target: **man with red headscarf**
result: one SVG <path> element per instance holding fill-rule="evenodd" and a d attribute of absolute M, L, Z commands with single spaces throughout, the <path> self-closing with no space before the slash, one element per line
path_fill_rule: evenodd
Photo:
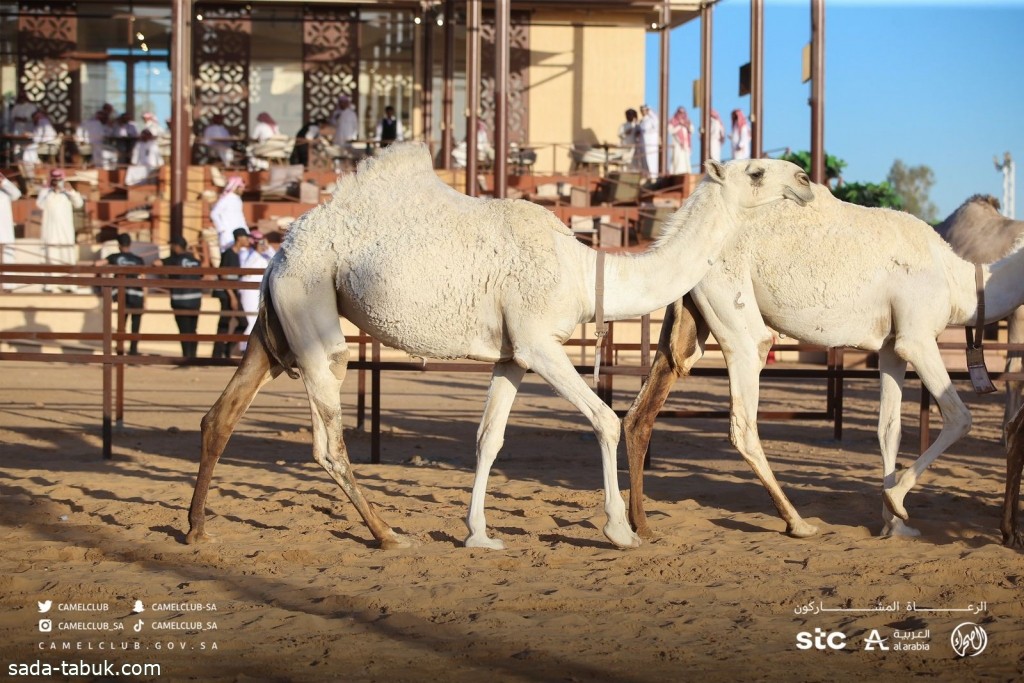
<path fill-rule="evenodd" d="M 691 173 L 691 142 L 693 125 L 684 106 L 679 106 L 673 116 L 669 121 L 669 131 L 671 135 L 672 151 L 671 173 L 675 175 Z"/>
<path fill-rule="evenodd" d="M 731 114 L 732 120 L 731 142 L 732 144 L 732 158 L 737 160 L 750 159 L 751 153 L 751 135 L 750 126 L 743 112 L 739 109 L 734 109 Z"/>
<path fill-rule="evenodd" d="M 44 247 L 46 262 L 51 264 L 74 265 L 78 260 L 78 255 L 73 212 L 84 205 L 83 199 L 77 191 L 65 185 L 65 172 L 61 169 L 54 169 L 50 174 L 50 183 L 48 187 L 41 190 L 37 198 L 37 206 L 42 210 L 41 237 Z"/>

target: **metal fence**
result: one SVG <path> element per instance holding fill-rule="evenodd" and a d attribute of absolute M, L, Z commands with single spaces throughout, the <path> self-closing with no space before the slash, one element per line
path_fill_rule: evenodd
<path fill-rule="evenodd" d="M 0 266 L 0 292 L 10 288 L 86 288 L 100 296 L 102 328 L 99 332 L 44 331 L 28 329 L 0 330 L 0 343 L 40 348 L 36 351 L 0 351 L 0 361 L 33 361 L 102 365 L 102 424 L 103 458 L 111 458 L 115 425 L 124 423 L 125 374 L 132 366 L 155 365 L 190 366 L 237 366 L 238 358 L 187 358 L 172 354 L 126 355 L 125 349 L 132 341 L 199 342 L 244 342 L 245 335 L 158 333 L 132 333 L 127 330 L 127 319 L 135 310 L 126 306 L 125 287 L 141 287 L 154 294 L 178 288 L 202 289 L 255 289 L 259 283 L 218 278 L 260 273 L 256 270 L 208 268 L 20 265 L 8 264 Z M 834 437 L 841 440 L 843 421 L 843 387 L 846 380 L 878 380 L 877 370 L 844 367 L 844 350 L 801 344 L 784 344 L 783 350 L 823 352 L 825 363 L 775 363 L 762 370 L 761 378 L 785 380 L 821 380 L 823 408 L 815 411 L 759 411 L 759 420 L 824 420 L 832 423 Z M 491 372 L 490 364 L 475 362 L 381 360 L 381 343 L 364 333 L 346 339 L 359 350 L 348 366 L 357 372 L 356 428 L 365 430 L 365 412 L 370 409 L 371 460 L 379 463 L 382 401 L 381 378 L 383 372 Z M 602 364 L 597 392 L 609 406 L 614 403 L 614 377 L 648 375 L 651 361 L 651 317 L 647 317 L 614 323 L 602 341 Z M 594 370 L 588 362 L 598 341 L 588 337 L 585 324 L 578 337 L 566 342 L 578 359 L 577 371 L 588 374 Z M 729 411 L 662 410 L 660 418 L 729 418 Z M 929 444 L 929 395 L 922 389 L 920 414 L 921 452 Z M 628 325 L 640 325 L 639 343 L 616 341 L 616 330 Z M 698 366 L 691 375 L 702 378 L 727 378 L 727 368 Z M 19 296 L 0 294 L 0 311 L 22 310 Z M 62 346 L 62 353 L 43 352 L 45 342 L 56 342 Z M 993 379 L 1024 379 L 1021 373 L 993 373 Z M 1024 350 L 1018 345 L 992 343 L 990 349 Z M 196 311 L 195 315 L 245 315 L 241 312 L 230 313 Z M 33 309 L 38 312 L 72 311 L 56 306 Z M 201 275 L 201 280 L 173 279 L 171 275 Z M 967 372 L 950 372 L 952 379 L 968 379 Z M 965 344 L 942 344 L 942 348 L 963 348 Z M 908 372 L 907 379 L 916 380 L 914 372 Z"/>

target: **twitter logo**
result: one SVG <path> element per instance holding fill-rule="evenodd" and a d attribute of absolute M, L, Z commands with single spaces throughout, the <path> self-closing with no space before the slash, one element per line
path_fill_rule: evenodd
<path fill-rule="evenodd" d="M 39 613 L 44 613 L 48 612 L 51 608 L 52 604 L 52 600 L 46 600 L 44 601 L 37 601 L 38 609 Z"/>

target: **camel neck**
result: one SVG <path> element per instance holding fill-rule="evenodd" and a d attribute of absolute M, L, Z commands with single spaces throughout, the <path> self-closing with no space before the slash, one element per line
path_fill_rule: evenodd
<path fill-rule="evenodd" d="M 1024 302 L 1024 249 L 1019 249 L 1000 260 L 984 267 L 986 276 L 985 289 L 986 312 L 985 312 L 986 322 L 996 321 L 1006 317 Z M 966 309 L 972 319 L 962 324 L 976 323 L 977 306 L 976 301 Z M 961 289 L 970 289 L 973 293 L 973 277 L 961 284 Z"/>
<path fill-rule="evenodd" d="M 724 205 L 717 185 L 704 183 L 672 220 L 667 235 L 641 255 L 608 255 L 605 264 L 605 317 L 610 320 L 634 317 L 659 309 L 676 300 L 693 288 L 708 271 L 736 232 L 737 216 Z"/>

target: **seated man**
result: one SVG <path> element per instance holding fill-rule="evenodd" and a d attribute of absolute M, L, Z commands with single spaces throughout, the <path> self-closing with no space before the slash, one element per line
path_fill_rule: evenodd
<path fill-rule="evenodd" d="M 217 157 L 225 167 L 231 166 L 234 159 L 234 152 L 231 133 L 224 124 L 224 119 L 221 114 L 212 115 L 210 124 L 206 126 L 203 132 L 203 142 Z"/>

